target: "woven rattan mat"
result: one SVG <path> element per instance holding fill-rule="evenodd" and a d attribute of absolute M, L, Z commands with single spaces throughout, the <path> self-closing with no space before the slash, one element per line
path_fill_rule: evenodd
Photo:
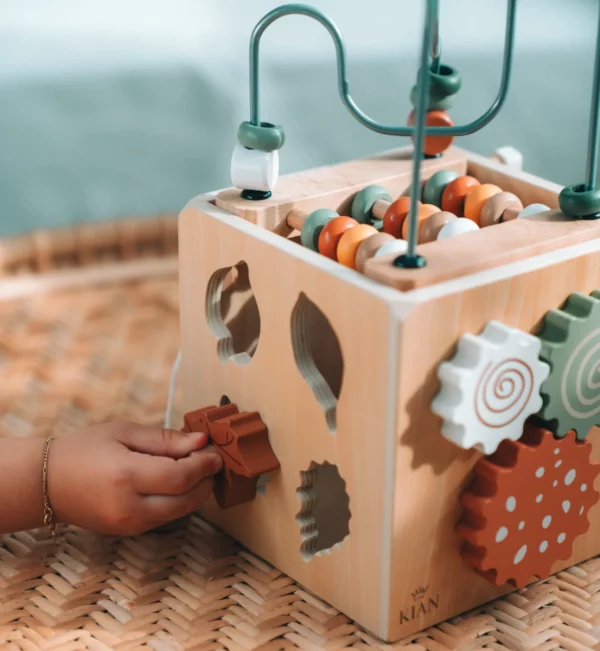
<path fill-rule="evenodd" d="M 103 539 L 75 529 L 65 531 L 60 549 L 53 549 L 44 530 L 0 536 L 0 649 L 29 651 L 39 649 L 132 651 L 136 649 L 174 650 L 203 649 L 388 649 L 282 574 L 192 516 L 173 530 L 130 538 Z M 0 436 L 38 436 L 75 430 L 89 423 L 119 418 L 159 424 L 162 420 L 170 371 L 178 346 L 177 279 L 158 279 L 30 297 L 0 304 Z M 474 612 L 411 637 L 393 647 L 432 651 L 489 649 L 568 650 L 600 649 L 600 559 L 583 564 Z"/>

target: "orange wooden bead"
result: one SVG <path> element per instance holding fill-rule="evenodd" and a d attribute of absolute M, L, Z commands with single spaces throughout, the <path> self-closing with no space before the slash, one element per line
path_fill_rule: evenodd
<path fill-rule="evenodd" d="M 501 188 L 493 184 L 486 183 L 473 188 L 473 190 L 466 195 L 464 203 L 464 216 L 469 219 L 480 225 L 481 215 L 482 210 L 486 201 L 493 196 L 502 192 Z"/>
<path fill-rule="evenodd" d="M 450 147 L 454 139 L 454 136 L 426 136 L 424 140 L 424 153 L 429 156 L 434 156 L 441 153 Z M 427 126 L 438 127 L 436 126 L 444 127 L 455 126 L 450 117 L 445 111 L 439 110 L 427 111 L 425 124 Z M 409 114 L 408 123 L 409 126 L 414 126 L 415 122 L 415 109 Z"/>
<path fill-rule="evenodd" d="M 410 209 L 410 203 L 411 199 L 407 196 L 402 196 L 391 204 L 384 215 L 383 224 L 383 231 L 393 236 L 399 240 L 402 236 L 402 228 L 406 217 Z M 418 201 L 416 205 L 420 206 L 422 202 Z"/>
<path fill-rule="evenodd" d="M 337 248 L 337 258 L 338 262 L 345 266 L 355 269 L 355 262 L 357 249 L 363 240 L 378 233 L 378 232 L 373 226 L 366 224 L 359 224 L 345 231 L 339 241 Z"/>
<path fill-rule="evenodd" d="M 438 207 L 431 204 L 421 204 L 418 209 L 417 218 L 418 238 L 417 242 L 422 243 L 421 232 L 423 225 L 429 217 L 439 211 Z M 402 236 L 404 240 L 408 239 L 408 233 L 410 221 L 407 217 L 404 221 L 402 229 Z"/>
<path fill-rule="evenodd" d="M 457 217 L 463 217 L 464 202 L 467 194 L 481 183 L 476 178 L 466 175 L 458 178 L 448 184 L 442 195 L 442 210 L 448 212 L 454 213 Z"/>
<path fill-rule="evenodd" d="M 318 239 L 318 251 L 323 255 L 333 260 L 337 260 L 337 247 L 340 239 L 344 233 L 350 228 L 357 226 L 358 222 L 353 218 L 344 216 L 340 216 L 329 221 L 322 229 Z"/>

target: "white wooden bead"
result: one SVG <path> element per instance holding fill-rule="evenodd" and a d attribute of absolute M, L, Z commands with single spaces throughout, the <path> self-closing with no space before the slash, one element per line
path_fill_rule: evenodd
<path fill-rule="evenodd" d="M 479 230 L 479 226 L 475 222 L 470 219 L 464 218 L 459 218 L 450 221 L 443 226 L 439 233 L 437 238 L 438 240 L 447 239 L 469 232 Z"/>
<path fill-rule="evenodd" d="M 267 152 L 248 149 L 237 143 L 232 155 L 230 172 L 232 183 L 236 188 L 263 191 L 272 191 L 275 187 L 279 172 L 279 160 L 278 151 Z"/>
<path fill-rule="evenodd" d="M 525 419 L 541 410 L 542 402 L 540 387 L 549 374 L 549 365 L 539 359 L 541 340 L 530 334 L 491 320 L 480 335 L 464 334 L 459 341 L 456 353 L 452 359 L 439 365 L 438 374 L 441 384 L 441 390 L 433 400 L 432 411 L 443 418 L 442 435 L 463 449 L 476 448 L 486 454 L 493 453 L 503 439 L 516 440 L 522 436 Z"/>
<path fill-rule="evenodd" d="M 385 243 L 377 252 L 374 257 L 375 258 L 393 254 L 400 255 L 405 254 L 408 248 L 408 244 L 406 240 L 397 239 L 396 240 Z"/>
<path fill-rule="evenodd" d="M 528 206 L 521 210 L 517 216 L 518 219 L 524 218 L 544 212 L 551 210 L 548 206 L 540 203 L 535 203 Z"/>
<path fill-rule="evenodd" d="M 495 150 L 493 158 L 494 158 L 514 170 L 522 170 L 523 166 L 523 155 L 515 148 L 511 146 L 501 146 Z"/>

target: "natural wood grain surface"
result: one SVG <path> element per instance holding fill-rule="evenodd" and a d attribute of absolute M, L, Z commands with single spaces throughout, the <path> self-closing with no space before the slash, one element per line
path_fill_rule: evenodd
<path fill-rule="evenodd" d="M 396 589 L 391 592 L 390 629 L 393 638 L 403 633 L 398 616 L 411 603 L 402 586 L 428 585 L 430 595 L 439 595 L 439 610 L 444 613 L 457 612 L 488 600 L 499 592 L 458 559 L 461 542 L 455 534 L 455 526 L 461 514 L 458 499 L 471 478 L 470 472 L 481 453 L 461 450 L 440 436 L 441 419 L 432 413 L 431 403 L 439 388 L 437 365 L 453 356 L 459 338 L 466 333 L 479 334 L 491 319 L 534 334 L 547 311 L 561 306 L 570 293 L 577 291 L 588 293 L 600 287 L 600 239 L 575 247 L 558 258 L 548 255 L 542 260 L 512 264 L 496 277 L 486 274 L 461 279 L 440 287 L 430 287 L 413 292 L 413 298 L 418 304 L 399 325 L 400 344 L 395 359 L 400 372 L 400 381 L 395 403 L 398 427 L 395 465 L 394 538 L 391 572 Z M 568 561 L 555 563 L 554 572 L 600 553 L 600 503 L 590 510 L 590 530 L 576 541 L 572 557 Z M 594 428 L 587 437 L 593 444 L 592 460 L 600 461 L 600 430 Z M 427 625 L 429 617 L 422 617 L 421 624 Z M 600 478 L 594 486 L 600 490 Z"/>
<path fill-rule="evenodd" d="M 519 219 L 463 234 L 455 238 L 427 243 L 418 248 L 427 261 L 427 267 L 412 270 L 395 268 L 392 263 L 396 256 L 389 255 L 371 260 L 365 265 L 365 273 L 371 278 L 402 291 L 407 291 L 494 268 L 564 248 L 600 237 L 600 220 L 585 221 L 568 219 L 558 210 L 552 210 L 529 218 Z"/>
<path fill-rule="evenodd" d="M 386 438 L 394 435 L 387 410 L 390 318 L 387 297 L 394 294 L 344 267 L 265 230 L 231 216 L 206 202 L 187 207 L 180 217 L 180 282 L 184 407 L 186 411 L 218 403 L 224 394 L 243 411 L 258 411 L 269 429 L 269 439 L 282 470 L 271 475 L 264 496 L 230 511 L 222 511 L 212 505 L 204 512 L 209 519 L 257 554 L 289 573 L 306 587 L 355 616 L 372 631 L 380 630 L 381 541 L 391 531 L 383 525 L 384 500 L 389 494 L 382 469 Z M 296 490 L 301 486 L 301 471 L 308 471 L 313 463 L 334 463 L 345 482 L 351 506 L 350 534 L 339 549 L 306 562 L 301 553 L 301 528 L 296 518 L 301 506 Z M 209 329 L 204 309 L 208 284 L 215 272 L 242 262 L 247 263 L 249 278 L 260 316 L 260 334 L 254 355 L 242 364 L 220 359 L 215 327 Z M 311 367 L 298 367 L 296 356 L 304 357 L 310 345 L 294 349 L 293 342 L 315 336 L 311 331 L 292 337 L 292 317 L 300 301 L 309 300 L 327 318 L 341 349 L 343 366 L 320 355 Z M 319 369 L 331 390 L 320 403 L 307 381 Z M 335 434 L 329 412 L 336 393 L 340 396 L 336 409 Z M 308 329 L 313 319 L 303 319 Z"/>
<path fill-rule="evenodd" d="M 246 409 L 257 409 L 268 427 L 273 448 L 282 470 L 270 479 L 265 495 L 233 512 L 206 509 L 208 518 L 251 549 L 381 637 L 397 639 L 497 597 L 511 588 L 498 588 L 478 577 L 459 556 L 461 542 L 454 529 L 461 512 L 458 499 L 480 454 L 461 450 L 440 437 L 440 420 L 431 413 L 430 403 L 437 390 L 436 366 L 451 355 L 460 336 L 466 332 L 478 333 L 492 317 L 530 332 L 548 310 L 560 305 L 571 291 L 588 291 L 600 285 L 600 239 L 500 267 L 497 274 L 476 273 L 404 294 L 388 288 L 267 231 L 201 202 L 188 207 L 181 218 L 181 279 L 183 378 L 186 410 L 217 402 L 223 393 Z M 245 260 L 261 317 L 260 337 L 254 358 L 245 365 L 218 361 L 215 335 L 207 329 L 203 306 L 205 288 L 212 272 Z M 301 540 L 296 519 L 301 472 L 314 463 L 335 463 L 346 484 L 351 509 L 350 534 L 339 549 L 305 563 L 300 555 Z M 317 304 L 337 335 L 343 357 L 343 370 L 337 403 L 335 434 L 331 434 L 323 408 L 295 364 L 291 333 L 291 316 L 300 295 Z M 591 512 L 592 529 L 577 542 L 573 557 L 555 570 L 599 553 L 600 513 L 597 507 Z M 414 595 L 425 589 L 427 610 L 413 611 Z M 600 458 L 600 442 L 593 432 L 594 458 Z"/>

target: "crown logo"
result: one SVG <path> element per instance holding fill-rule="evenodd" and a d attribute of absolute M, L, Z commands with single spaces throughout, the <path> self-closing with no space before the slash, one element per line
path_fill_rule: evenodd
<path fill-rule="evenodd" d="M 423 599 L 427 592 L 429 586 L 428 585 L 426 586 L 422 586 L 418 588 L 413 592 L 411 593 L 414 601 L 418 601 L 422 599 Z"/>

